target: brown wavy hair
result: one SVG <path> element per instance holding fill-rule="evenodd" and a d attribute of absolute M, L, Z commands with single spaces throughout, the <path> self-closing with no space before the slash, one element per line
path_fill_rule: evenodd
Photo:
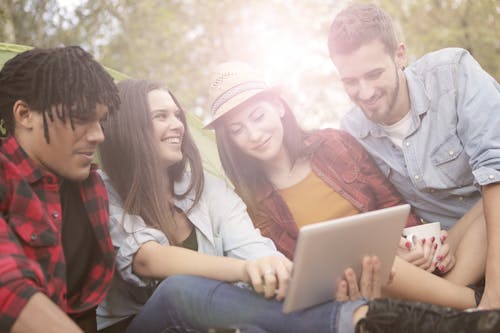
<path fill-rule="evenodd" d="M 190 209 L 197 204 L 203 191 L 204 181 L 203 171 L 200 154 L 189 132 L 185 115 L 177 100 L 171 92 L 167 90 L 174 101 L 181 111 L 180 119 L 185 128 L 183 141 L 181 147 L 183 157 L 181 161 L 171 166 L 166 170 L 161 162 L 154 136 L 154 131 L 147 96 L 151 90 L 163 89 L 158 83 L 148 80 L 138 80 L 128 79 L 117 84 L 121 102 L 120 111 L 110 116 L 103 124 L 103 129 L 106 139 L 100 146 L 101 161 L 103 169 L 108 175 L 113 185 L 123 202 L 124 209 L 127 213 L 140 215 L 147 225 L 163 230 L 167 236 L 171 235 L 174 227 L 172 197 L 181 199 L 194 190 L 195 199 Z M 184 193 L 174 194 L 174 182 L 182 178 L 189 165 L 191 175 L 190 184 Z"/>
<path fill-rule="evenodd" d="M 336 54 L 347 54 L 372 41 L 378 39 L 382 42 L 387 53 L 391 55 L 397 50 L 399 38 L 398 32 L 391 17 L 379 7 L 373 4 L 357 3 L 349 6 L 337 15 L 331 25 L 328 38 L 328 44 L 330 57 Z"/>

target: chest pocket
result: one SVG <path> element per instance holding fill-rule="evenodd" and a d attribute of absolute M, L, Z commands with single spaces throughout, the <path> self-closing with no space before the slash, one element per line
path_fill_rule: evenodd
<path fill-rule="evenodd" d="M 469 157 L 465 152 L 462 144 L 460 140 L 456 135 L 452 134 L 446 138 L 443 142 L 434 149 L 431 154 L 431 161 L 434 166 L 448 181 L 444 180 L 448 186 L 453 187 L 465 185 L 472 183 L 473 179 L 472 171 L 469 164 Z"/>
<path fill-rule="evenodd" d="M 28 219 L 24 216 L 13 214 L 9 215 L 9 224 L 18 237 L 22 240 L 23 244 L 33 247 L 38 247 L 53 246 L 57 244 L 58 240 L 56 231 L 49 225 L 42 222 L 44 221 L 35 221 Z"/>

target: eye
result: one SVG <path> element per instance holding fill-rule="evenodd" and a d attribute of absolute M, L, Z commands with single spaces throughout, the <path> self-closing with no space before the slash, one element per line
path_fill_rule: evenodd
<path fill-rule="evenodd" d="M 158 120 L 162 121 L 167 119 L 167 117 L 166 113 L 162 112 L 157 112 L 155 113 L 154 113 L 152 118 L 154 119 L 152 120 Z"/>
<path fill-rule="evenodd" d="M 91 122 L 93 118 L 88 115 L 82 114 L 84 115 L 77 115 L 73 116 L 73 123 L 76 125 L 86 125 L 86 124 Z M 96 119 L 97 118 L 94 118 L 94 122 Z"/>
<path fill-rule="evenodd" d="M 263 110 L 257 110 L 256 112 L 252 113 L 251 118 L 251 120 L 258 121 L 262 120 L 263 119 L 265 115 L 265 111 Z"/>
<path fill-rule="evenodd" d="M 242 127 L 240 126 L 233 126 L 229 128 L 229 133 L 233 136 L 239 135 L 242 131 Z"/>
<path fill-rule="evenodd" d="M 106 115 L 103 115 L 99 121 L 101 123 L 103 123 L 107 121 L 108 119 L 108 113 L 104 114 Z"/>
<path fill-rule="evenodd" d="M 103 115 L 99 121 L 101 122 L 109 120 L 108 119 L 108 114 L 107 112 L 104 114 L 104 117 Z"/>
<path fill-rule="evenodd" d="M 353 86 L 357 84 L 357 80 L 353 79 L 343 79 L 342 81 L 344 85 L 349 86 Z"/>
<path fill-rule="evenodd" d="M 369 80 L 375 80 L 379 78 L 381 76 L 382 72 L 383 71 L 374 71 L 376 72 L 371 72 L 365 75 L 365 78 Z"/>

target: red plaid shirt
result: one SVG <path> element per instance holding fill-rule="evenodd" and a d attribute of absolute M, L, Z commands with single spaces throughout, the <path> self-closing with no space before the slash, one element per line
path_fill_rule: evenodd
<path fill-rule="evenodd" d="M 0 232 L 0 332 L 9 332 L 20 312 L 34 293 L 41 292 L 46 295 L 65 312 L 74 317 L 85 311 L 99 305 L 107 292 L 114 269 L 114 259 L 112 243 L 109 237 L 107 224 L 109 215 L 107 193 L 100 177 L 96 172 L 96 165 L 92 166 L 90 175 L 81 185 L 81 195 L 99 246 L 102 256 L 95 259 L 79 294 L 70 299 L 66 299 L 66 268 L 61 237 L 62 229 L 62 213 L 60 201 L 58 179 L 55 175 L 44 170 L 29 158 L 13 137 L 8 137 L 2 141 L 0 149 Z"/>
<path fill-rule="evenodd" d="M 369 155 L 359 143 L 348 133 L 332 129 L 313 131 L 306 140 L 306 145 L 317 147 L 312 155 L 312 170 L 329 186 L 347 200 L 361 212 L 369 211 L 393 206 L 404 203 L 398 192 L 382 173 Z M 268 183 L 262 188 L 261 195 L 258 199 L 259 205 L 262 209 L 258 213 L 250 212 L 256 227 L 260 229 L 263 235 L 272 239 L 279 250 L 290 259 L 292 259 L 298 235 L 298 228 L 289 209 L 278 191 L 273 188 L 272 184 Z M 421 224 L 419 220 L 415 215 L 411 214 L 406 226 Z"/>

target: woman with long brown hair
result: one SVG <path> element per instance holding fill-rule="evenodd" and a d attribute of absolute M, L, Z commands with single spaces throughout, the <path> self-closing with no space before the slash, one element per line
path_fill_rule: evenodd
<path fill-rule="evenodd" d="M 115 249 L 117 271 L 109 294 L 98 310 L 98 323 L 101 330 L 109 332 L 126 326 L 155 292 L 159 282 L 171 275 L 186 274 L 230 282 L 242 281 L 251 284 L 255 290 L 268 296 L 283 295 L 285 283 L 278 283 L 288 278 L 291 262 L 280 254 L 269 239 L 263 238 L 253 226 L 247 214 L 245 205 L 224 182 L 203 172 L 200 155 L 189 132 L 184 112 L 173 95 L 156 83 L 146 80 L 126 80 L 118 84 L 121 101 L 120 112 L 109 116 L 102 126 L 107 140 L 99 147 L 103 170 L 101 174 L 108 190 L 110 203 L 110 231 Z"/>

